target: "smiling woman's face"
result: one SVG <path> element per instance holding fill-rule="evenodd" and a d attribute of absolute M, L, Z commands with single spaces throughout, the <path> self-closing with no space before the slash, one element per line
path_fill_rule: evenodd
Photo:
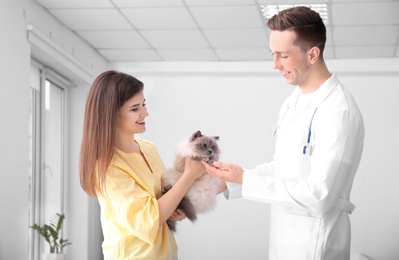
<path fill-rule="evenodd" d="M 142 133 L 146 131 L 145 123 L 145 119 L 149 114 L 146 107 L 144 95 L 142 90 L 135 95 L 124 103 L 119 112 L 118 125 L 118 131 L 119 135 L 131 137 L 135 134 Z"/>

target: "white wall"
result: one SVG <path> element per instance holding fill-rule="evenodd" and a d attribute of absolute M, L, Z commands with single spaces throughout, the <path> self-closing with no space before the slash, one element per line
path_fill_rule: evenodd
<path fill-rule="evenodd" d="M 175 144 L 195 130 L 201 130 L 206 134 L 219 135 L 222 152 L 221 160 L 238 163 L 245 167 L 252 167 L 262 162 L 271 160 L 274 148 L 274 141 L 270 132 L 276 120 L 278 110 L 283 99 L 292 91 L 293 87 L 288 85 L 279 73 L 271 71 L 271 63 L 187 63 L 111 64 L 115 68 L 130 73 L 144 82 L 150 116 L 147 121 L 147 132 L 140 137 L 153 141 L 157 146 L 165 163 L 169 167 L 173 165 Z M 399 126 L 397 114 L 399 110 L 399 71 L 398 60 L 348 60 L 327 62 L 343 83 L 353 94 L 364 115 L 366 131 L 366 138 L 363 158 L 353 187 L 352 200 L 358 207 L 351 216 L 352 224 L 352 259 L 362 259 L 360 255 L 377 260 L 390 260 L 399 259 L 399 249 L 396 244 L 399 239 L 399 190 L 396 186 L 399 182 L 399 173 L 397 163 L 399 140 Z M 178 224 L 177 240 L 179 245 L 180 259 L 185 260 L 205 259 L 209 260 L 226 259 L 267 259 L 269 236 L 269 205 L 240 199 L 228 201 L 220 194 L 217 208 L 210 213 L 201 215 L 195 225 L 187 221 Z"/>
<path fill-rule="evenodd" d="M 33 0 L 0 0 L 0 62 L 1 85 L 0 90 L 0 163 L 1 167 L 0 196 L 1 213 L 0 218 L 0 260 L 17 260 L 28 259 L 29 221 L 28 215 L 29 205 L 29 128 L 30 90 L 29 83 L 30 75 L 31 53 L 32 48 L 27 39 L 27 24 L 33 25 L 35 30 L 49 37 L 51 42 L 65 51 L 80 63 L 90 68 L 94 76 L 105 69 L 106 61 L 85 42 L 58 21 Z M 101 231 L 99 227 L 98 218 L 93 217 L 93 213 L 98 214 L 98 206 L 84 194 L 80 187 L 78 173 L 78 160 L 84 102 L 90 83 L 76 77 L 60 62 L 49 57 L 40 61 L 44 64 L 52 67 L 75 84 L 70 93 L 72 102 L 71 111 L 66 112 L 71 118 L 70 141 L 70 156 L 68 192 L 72 195 L 67 199 L 66 214 L 66 236 L 73 244 L 66 249 L 71 260 L 92 260 L 100 259 L 101 251 L 100 245 Z"/>
<path fill-rule="evenodd" d="M 364 116 L 366 132 L 366 141 L 362 159 L 352 192 L 352 199 L 357 207 L 352 215 L 353 247 L 357 252 L 364 252 L 373 259 L 380 260 L 390 260 L 399 259 L 399 249 L 398 245 L 399 237 L 399 191 L 398 187 L 399 181 L 398 151 L 399 143 L 399 104 L 398 100 L 399 94 L 399 75 L 384 75 L 379 77 L 375 75 L 365 75 L 361 76 L 348 76 L 342 77 L 342 81 L 348 86 L 356 98 Z"/>
<path fill-rule="evenodd" d="M 1 34 L 0 47 L 0 72 L 1 78 L 0 93 L 0 166 L 1 177 L 0 184 L 0 203 L 1 207 L 0 222 L 0 260 L 13 260 L 26 259 L 28 252 L 28 188 L 29 128 L 29 73 L 30 69 L 28 45 L 25 40 L 24 22 L 21 18 L 22 14 L 18 8 L 8 2 L 2 4 L 0 10 L 0 30 Z M 21 77 L 22 73 L 26 73 L 26 77 Z"/>

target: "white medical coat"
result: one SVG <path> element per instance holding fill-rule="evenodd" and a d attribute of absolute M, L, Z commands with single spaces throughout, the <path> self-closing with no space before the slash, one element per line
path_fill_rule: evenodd
<path fill-rule="evenodd" d="M 354 205 L 349 201 L 352 185 L 361 157 L 365 133 L 362 116 L 351 94 L 341 84 L 333 74 L 317 91 L 309 94 L 302 94 L 298 86 L 282 105 L 278 121 L 275 128 L 276 144 L 274 158 L 272 162 L 260 165 L 251 170 L 245 169 L 242 186 L 228 183 L 228 190 L 224 193 L 228 198 L 236 197 L 241 195 L 247 199 L 271 203 L 271 225 L 269 256 L 269 260 L 349 260 L 350 254 L 350 239 L 351 233 L 348 213 L 352 212 Z M 307 142 L 310 125 L 311 129 L 310 143 L 308 151 L 304 156 L 303 149 Z"/>

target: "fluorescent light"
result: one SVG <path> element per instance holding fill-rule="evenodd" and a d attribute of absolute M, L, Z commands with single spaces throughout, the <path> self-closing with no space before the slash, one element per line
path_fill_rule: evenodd
<path fill-rule="evenodd" d="M 328 11 L 327 4 L 290 4 L 272 5 L 268 5 L 260 4 L 261 9 L 262 13 L 266 19 L 269 19 L 274 15 L 283 10 L 294 7 L 299 6 L 306 6 L 319 13 L 325 25 L 328 25 Z"/>

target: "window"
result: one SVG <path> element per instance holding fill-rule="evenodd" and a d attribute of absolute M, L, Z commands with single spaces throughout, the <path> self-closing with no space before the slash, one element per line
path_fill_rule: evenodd
<path fill-rule="evenodd" d="M 31 149 L 30 156 L 30 225 L 37 223 L 41 225 L 47 222 L 58 213 L 65 213 L 66 183 L 66 170 L 68 164 L 66 154 L 67 150 L 66 111 L 66 101 L 68 90 L 68 83 L 56 74 L 50 70 L 33 66 L 31 72 L 31 81 L 30 142 Z M 48 246 L 44 239 L 31 230 L 29 260 L 38 260 L 40 256 L 40 252 L 44 252 L 48 251 Z"/>

